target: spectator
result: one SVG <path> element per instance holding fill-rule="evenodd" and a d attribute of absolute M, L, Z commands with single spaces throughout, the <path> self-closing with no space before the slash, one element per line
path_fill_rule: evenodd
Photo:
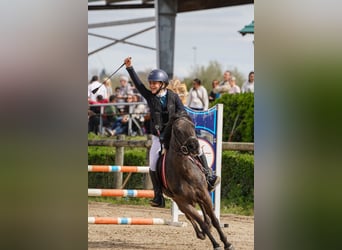
<path fill-rule="evenodd" d="M 115 106 L 114 105 L 112 106 L 105 106 L 104 110 L 103 119 L 103 125 L 106 127 L 112 127 L 113 123 L 116 121 L 116 117 L 117 111 Z M 109 103 L 116 103 L 115 95 L 111 95 L 109 98 Z"/>
<path fill-rule="evenodd" d="M 132 127 L 133 133 L 136 133 L 140 135 L 142 135 L 147 132 L 146 131 L 144 128 L 145 124 L 145 116 L 148 112 L 148 107 L 146 103 L 140 103 L 135 105 L 131 108 L 132 110 L 131 118 L 135 120 L 132 120 Z M 140 94 L 136 94 L 132 96 L 132 102 L 142 102 L 142 98 L 143 98 Z"/>
<path fill-rule="evenodd" d="M 185 83 L 181 83 L 180 80 L 176 79 L 171 81 L 168 87 L 170 89 L 174 92 L 177 93 L 183 104 L 185 105 L 187 100 L 188 94 L 187 88 Z"/>
<path fill-rule="evenodd" d="M 108 103 L 108 99 L 105 98 L 101 95 L 97 95 L 96 100 L 98 103 Z"/>
<path fill-rule="evenodd" d="M 131 105 L 126 105 L 124 109 L 124 114 L 133 114 L 135 109 L 136 105 L 135 105 L 129 104 Z M 127 104 L 128 103 L 137 102 L 137 100 L 135 96 L 136 95 L 130 94 L 128 94 L 125 100 Z"/>
<path fill-rule="evenodd" d="M 185 104 L 188 96 L 188 92 L 187 87 L 185 83 L 180 83 L 177 88 L 178 94 L 183 104 Z"/>
<path fill-rule="evenodd" d="M 190 89 L 186 105 L 187 106 L 192 109 L 194 110 L 203 111 L 207 110 L 208 108 L 209 103 L 207 90 L 201 85 L 201 81 L 197 78 L 193 80 L 193 87 Z"/>
<path fill-rule="evenodd" d="M 221 81 L 219 85 L 214 88 L 213 91 L 214 93 L 218 93 L 222 95 L 223 94 L 228 93 L 230 88 L 229 81 L 231 77 L 231 72 L 227 70 L 226 72 L 225 70 L 223 77 L 223 81 Z"/>
<path fill-rule="evenodd" d="M 115 96 L 119 96 L 120 94 L 120 87 L 116 87 L 114 93 Z"/>
<path fill-rule="evenodd" d="M 218 98 L 220 97 L 220 93 L 214 93 L 213 89 L 214 90 L 219 84 L 219 81 L 217 80 L 213 80 L 212 83 L 212 89 L 210 93 L 208 99 L 209 97 L 209 102 L 213 102 Z"/>
<path fill-rule="evenodd" d="M 120 76 L 120 95 L 126 97 L 127 97 L 127 95 L 131 94 L 131 95 L 133 94 L 133 90 L 130 83 L 128 83 L 128 78 L 129 77 L 121 75 L 123 76 Z"/>
<path fill-rule="evenodd" d="M 88 100 L 93 101 L 95 102 L 98 95 L 103 95 L 101 96 L 107 98 L 107 89 L 103 84 L 98 81 L 99 79 L 97 75 L 94 75 L 91 80 L 89 84 L 88 85 Z M 91 92 L 96 89 L 97 87 L 98 89 L 95 93 Z"/>
<path fill-rule="evenodd" d="M 128 126 L 129 116 L 127 115 L 123 115 L 118 117 L 117 118 L 112 127 L 113 128 L 105 128 L 105 132 L 106 132 L 108 137 L 111 136 L 113 136 L 121 134 L 127 134 L 128 130 Z"/>
<path fill-rule="evenodd" d="M 142 104 L 138 104 L 133 108 L 133 112 L 132 117 L 134 118 L 141 123 L 145 122 L 144 121 L 144 117 L 148 111 L 147 110 L 147 106 L 148 105 L 140 103 Z M 141 102 L 141 98 L 142 98 L 139 93 L 138 95 L 133 95 L 133 97 L 132 101 L 135 102 Z"/>
<path fill-rule="evenodd" d="M 102 109 L 103 110 L 105 109 L 101 106 L 93 106 L 89 107 L 88 105 L 88 132 L 93 132 L 98 135 L 99 129 L 98 127 L 100 123 L 100 120 L 101 114 L 103 119 L 103 111 L 101 113 L 101 107 Z M 101 95 L 97 95 L 96 100 L 97 101 L 88 100 L 88 104 L 93 105 L 95 104 L 108 103 L 108 100 L 103 98 L 103 96 Z"/>
<path fill-rule="evenodd" d="M 92 132 L 96 134 L 98 134 L 99 130 L 99 126 L 100 122 L 99 116 L 93 111 L 89 108 L 88 109 L 88 133 Z"/>
<path fill-rule="evenodd" d="M 120 82 L 120 88 L 116 96 L 116 99 L 117 103 L 122 103 L 126 102 L 126 99 L 128 95 L 132 95 L 133 93 L 132 87 L 131 86 L 128 82 L 128 78 L 129 77 L 121 75 L 119 80 Z M 118 105 L 117 107 L 121 114 L 123 114 L 125 111 L 125 105 Z"/>
<path fill-rule="evenodd" d="M 229 92 L 227 93 L 232 94 L 236 94 L 241 92 L 240 88 L 237 84 L 236 86 L 236 78 L 233 76 L 232 76 L 229 82 L 230 86 Z"/>
<path fill-rule="evenodd" d="M 129 84 L 131 88 L 132 94 L 139 94 L 139 91 L 135 88 L 134 84 L 130 81 L 127 83 Z"/>
<path fill-rule="evenodd" d="M 128 94 L 126 98 L 125 99 L 125 103 L 140 102 L 138 101 L 139 99 L 139 95 L 141 94 L 135 95 L 137 94 Z M 123 111 L 124 114 L 133 114 L 135 109 L 136 109 L 137 105 L 135 105 L 129 104 L 131 105 L 126 105 Z"/>
<path fill-rule="evenodd" d="M 114 94 L 115 96 L 115 102 L 117 103 L 124 102 L 124 98 L 120 95 L 120 87 L 116 87 L 115 90 Z M 121 106 L 116 106 L 118 114 L 119 113 L 123 113 L 124 109 L 124 106 L 123 106 L 119 105 Z"/>
<path fill-rule="evenodd" d="M 98 101 L 100 100 L 101 101 L 102 99 L 103 101 L 103 99 L 102 95 L 98 95 L 95 100 L 96 101 L 91 100 L 88 100 L 88 104 L 92 105 L 95 104 L 99 104 L 102 103 Z M 99 106 L 91 106 L 93 107 L 88 108 L 96 114 L 99 115 L 101 112 L 101 107 Z"/>
<path fill-rule="evenodd" d="M 242 93 L 254 93 L 254 71 L 251 71 L 248 76 L 248 80 L 242 85 Z"/>
<path fill-rule="evenodd" d="M 109 99 L 109 98 L 113 93 L 112 83 L 110 79 L 105 79 L 105 80 L 104 84 L 107 90 L 107 96 L 104 98 L 108 99 Z"/>

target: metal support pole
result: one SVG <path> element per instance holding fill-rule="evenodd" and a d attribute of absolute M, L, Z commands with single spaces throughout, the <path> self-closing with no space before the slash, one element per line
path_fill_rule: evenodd
<path fill-rule="evenodd" d="M 157 27 L 156 31 L 157 57 L 157 67 L 165 71 L 168 75 L 170 80 L 173 78 L 174 60 L 175 36 L 175 21 L 177 10 L 177 0 L 156 0 L 156 22 Z"/>

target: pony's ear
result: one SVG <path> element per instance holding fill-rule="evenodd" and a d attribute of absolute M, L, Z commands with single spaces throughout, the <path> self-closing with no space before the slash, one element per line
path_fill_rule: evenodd
<path fill-rule="evenodd" d="M 171 124 L 175 121 L 180 118 L 185 117 L 191 121 L 192 121 L 192 119 L 189 115 L 185 110 L 181 110 L 183 111 L 179 111 L 172 115 L 169 121 Z"/>
<path fill-rule="evenodd" d="M 194 123 L 194 122 L 191 116 L 185 111 L 181 111 L 180 114 L 182 115 L 179 117 L 185 117 L 190 121 Z"/>
<path fill-rule="evenodd" d="M 189 114 L 185 111 L 180 112 L 183 114 L 181 115 L 187 116 Z"/>
<path fill-rule="evenodd" d="M 188 116 L 188 113 L 186 111 L 182 110 L 183 111 L 178 112 L 178 117 L 183 117 Z"/>

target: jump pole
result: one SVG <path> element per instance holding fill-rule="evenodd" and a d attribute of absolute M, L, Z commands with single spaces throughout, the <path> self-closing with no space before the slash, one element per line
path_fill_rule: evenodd
<path fill-rule="evenodd" d="M 105 224 L 126 225 L 167 225 L 170 223 L 163 219 L 159 218 L 152 218 L 126 217 L 88 217 L 88 224 Z"/>
<path fill-rule="evenodd" d="M 127 166 L 109 165 L 88 165 L 88 172 L 126 172 L 137 173 L 149 173 L 149 167 L 147 166 Z"/>
<path fill-rule="evenodd" d="M 88 189 L 88 196 L 92 196 L 111 197 L 127 197 L 146 198 L 153 198 L 154 196 L 154 191 L 152 190 L 141 190 L 117 189 Z"/>

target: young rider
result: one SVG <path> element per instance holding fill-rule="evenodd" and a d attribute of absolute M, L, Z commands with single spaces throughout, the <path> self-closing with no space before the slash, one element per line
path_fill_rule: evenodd
<path fill-rule="evenodd" d="M 129 57 L 124 60 L 124 62 L 127 70 L 136 88 L 146 100 L 150 109 L 151 121 L 152 144 L 149 157 L 150 165 L 150 174 L 155 195 L 150 204 L 155 207 L 165 207 L 165 201 L 162 192 L 162 185 L 157 175 L 156 168 L 158 158 L 161 147 L 161 140 L 163 143 L 163 137 L 164 129 L 168 122 L 170 117 L 174 114 L 185 110 L 183 105 L 178 95 L 172 91 L 167 89 L 169 82 L 168 76 L 165 71 L 159 69 L 155 69 L 150 72 L 148 78 L 150 89 L 149 91 L 141 81 L 133 68 L 131 58 Z M 207 164 L 204 154 L 199 157 L 202 164 L 206 170 L 206 174 L 209 184 L 213 187 L 217 185 L 219 181 L 219 177 L 212 175 Z"/>

